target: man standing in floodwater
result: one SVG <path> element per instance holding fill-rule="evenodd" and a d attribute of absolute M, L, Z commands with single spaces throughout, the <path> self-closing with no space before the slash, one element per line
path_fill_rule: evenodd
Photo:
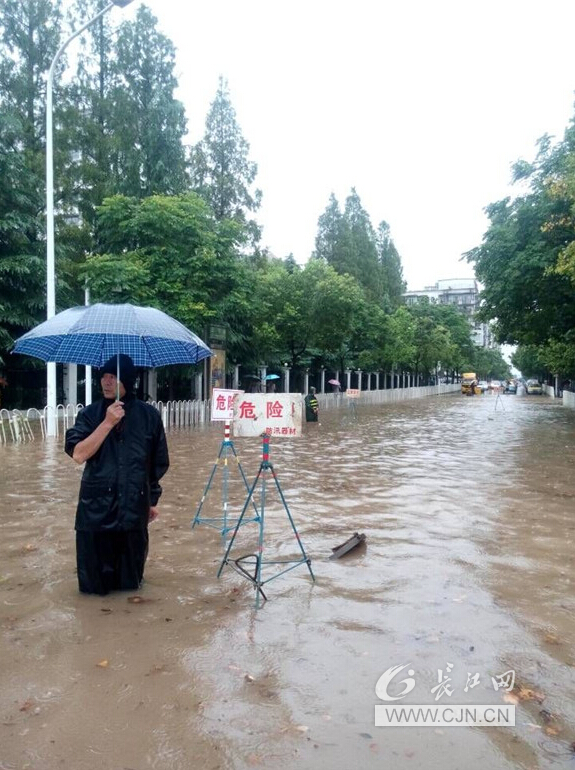
<path fill-rule="evenodd" d="M 316 395 L 316 388 L 311 386 L 310 392 L 305 398 L 305 402 L 306 422 L 318 422 L 319 410 L 319 404 Z"/>
<path fill-rule="evenodd" d="M 142 580 L 148 551 L 148 523 L 158 516 L 157 504 L 162 491 L 159 481 L 169 468 L 169 459 L 166 438 L 159 412 L 154 407 L 138 400 L 132 392 L 136 373 L 131 357 L 123 354 L 119 356 L 119 379 L 117 379 L 117 356 L 112 357 L 101 370 L 101 385 L 104 398 L 80 410 L 74 426 L 67 431 L 65 450 L 78 464 L 86 463 L 82 478 L 75 522 L 78 579 L 80 592 L 103 595 L 112 590 L 138 590 Z"/>

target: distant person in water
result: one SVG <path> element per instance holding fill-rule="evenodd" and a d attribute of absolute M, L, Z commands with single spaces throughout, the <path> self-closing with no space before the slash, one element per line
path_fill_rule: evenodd
<path fill-rule="evenodd" d="M 318 422 L 319 414 L 319 404 L 316 395 L 316 388 L 311 386 L 310 392 L 305 398 L 305 402 L 306 422 Z"/>

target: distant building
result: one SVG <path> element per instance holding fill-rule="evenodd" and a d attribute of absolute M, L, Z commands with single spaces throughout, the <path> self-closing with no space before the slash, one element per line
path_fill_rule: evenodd
<path fill-rule="evenodd" d="M 476 279 L 443 279 L 438 281 L 432 286 L 428 286 L 421 290 L 408 291 L 403 294 L 406 305 L 413 305 L 420 301 L 422 297 L 427 297 L 432 304 L 454 305 L 459 310 L 467 316 L 471 327 L 474 344 L 481 347 L 495 347 L 493 337 L 489 325 L 475 321 L 476 312 L 479 308 L 479 289 Z"/>

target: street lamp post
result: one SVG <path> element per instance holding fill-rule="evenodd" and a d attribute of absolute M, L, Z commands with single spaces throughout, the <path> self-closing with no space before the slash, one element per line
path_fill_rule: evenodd
<path fill-rule="evenodd" d="M 54 244 L 54 200 L 53 177 L 53 98 L 52 94 L 54 74 L 57 62 L 69 43 L 112 8 L 116 6 L 125 7 L 133 0 L 113 0 L 91 19 L 70 36 L 59 48 L 52 61 L 47 77 L 46 108 L 46 236 L 47 262 L 47 320 L 55 316 L 55 267 Z M 47 436 L 56 436 L 56 362 L 48 362 L 47 367 L 47 403 L 48 407 L 47 424 Z"/>

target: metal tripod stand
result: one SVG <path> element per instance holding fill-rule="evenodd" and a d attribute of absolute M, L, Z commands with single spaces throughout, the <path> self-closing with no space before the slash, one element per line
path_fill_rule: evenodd
<path fill-rule="evenodd" d="M 205 524 L 219 530 L 225 543 L 229 532 L 239 525 L 238 521 L 230 521 L 228 515 L 228 493 L 229 471 L 228 459 L 230 451 L 236 460 L 237 466 L 247 491 L 251 490 L 230 436 L 230 423 L 225 421 L 224 430 L 224 439 L 221 444 L 218 456 L 212 470 L 191 526 L 192 530 L 198 524 Z M 201 514 L 204 503 L 209 492 L 217 470 L 222 459 L 223 461 L 222 497 L 222 516 L 202 518 Z M 259 514 L 255 501 L 251 500 L 255 513 L 254 518 L 245 519 L 242 523 L 259 522 Z"/>
<path fill-rule="evenodd" d="M 263 586 L 281 575 L 303 564 L 307 565 L 311 578 L 315 583 L 315 578 L 311 566 L 311 561 L 304 549 L 273 466 L 269 460 L 269 447 L 270 437 L 268 433 L 263 433 L 262 460 L 256 477 L 250 489 L 234 531 L 228 545 L 217 574 L 218 579 L 225 565 L 229 565 L 238 573 L 252 582 L 256 591 L 256 608 L 260 607 L 260 596 L 265 602 L 267 598 L 263 590 Z M 301 559 L 292 559 L 263 561 L 266 492 L 267 478 L 271 473 L 273 479 L 301 553 Z M 234 559 L 229 558 L 235 539 L 243 520 L 257 486 L 261 480 L 259 522 L 259 534 L 257 552 Z M 269 565 L 286 565 L 280 571 L 264 579 L 262 573 L 262 568 Z M 247 566 L 253 566 L 253 575 L 248 571 Z"/>

